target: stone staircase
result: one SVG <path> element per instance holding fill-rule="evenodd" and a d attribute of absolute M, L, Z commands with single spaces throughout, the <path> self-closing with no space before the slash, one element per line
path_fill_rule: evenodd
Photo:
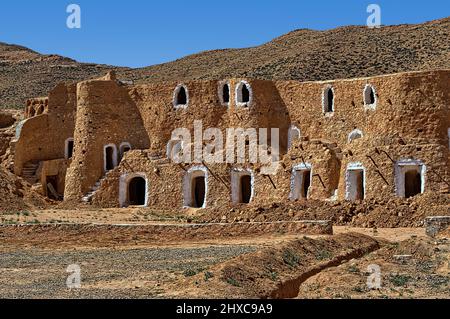
<path fill-rule="evenodd" d="M 22 178 L 32 185 L 33 185 L 38 182 L 38 178 L 36 175 L 36 173 L 39 167 L 39 163 L 28 162 L 23 166 L 22 173 Z"/>
<path fill-rule="evenodd" d="M 82 197 L 81 201 L 84 203 L 89 203 L 93 200 L 92 199 L 96 193 L 100 188 L 103 181 L 106 180 L 110 172 L 112 172 L 113 171 L 108 171 L 103 177 L 99 179 L 91 189 L 86 195 Z"/>

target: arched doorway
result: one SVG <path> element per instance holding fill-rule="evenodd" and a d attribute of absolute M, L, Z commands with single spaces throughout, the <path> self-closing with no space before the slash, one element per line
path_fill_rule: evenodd
<path fill-rule="evenodd" d="M 253 173 L 248 170 L 233 170 L 231 177 L 232 202 L 235 204 L 249 204 L 252 200 L 254 193 L 254 180 Z"/>
<path fill-rule="evenodd" d="M 146 204 L 147 192 L 147 184 L 146 180 L 142 177 L 138 176 L 133 178 L 128 182 L 128 186 L 127 193 L 128 195 L 127 202 L 129 206 L 145 206 Z"/>
<path fill-rule="evenodd" d="M 207 176 L 206 169 L 202 168 L 193 168 L 186 174 L 184 182 L 184 191 L 183 189 L 184 197 L 184 207 L 201 208 L 206 208 L 207 186 Z"/>

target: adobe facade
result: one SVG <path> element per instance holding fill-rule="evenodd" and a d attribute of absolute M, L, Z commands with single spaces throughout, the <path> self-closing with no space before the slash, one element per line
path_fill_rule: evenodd
<path fill-rule="evenodd" d="M 26 120 L 19 125 L 14 143 L 14 171 L 34 183 L 49 197 L 75 203 L 89 203 L 102 207 L 142 206 L 159 208 L 204 207 L 218 207 L 241 204 L 261 205 L 292 200 L 361 200 L 374 198 L 409 197 L 428 192 L 448 193 L 450 177 L 450 113 L 449 108 L 450 70 L 406 73 L 367 78 L 320 82 L 266 81 L 250 79 L 233 79 L 217 81 L 189 81 L 182 83 L 158 83 L 138 85 L 124 85 L 111 74 L 99 79 L 68 85 L 61 84 L 45 98 L 27 101 Z M 219 128 L 225 137 L 227 128 L 279 128 L 280 158 L 275 172 L 267 173 L 264 165 L 247 161 L 243 163 L 174 163 L 168 156 L 182 144 L 172 138 L 172 131 L 184 127 L 194 135 L 194 121 L 201 121 L 203 129 Z"/>

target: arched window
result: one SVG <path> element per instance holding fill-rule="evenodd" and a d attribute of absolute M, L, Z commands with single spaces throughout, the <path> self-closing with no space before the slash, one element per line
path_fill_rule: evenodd
<path fill-rule="evenodd" d="M 187 87 L 181 84 L 176 87 L 176 88 L 174 92 L 173 100 L 173 104 L 176 109 L 181 108 L 187 108 L 189 103 L 189 96 L 188 92 Z"/>
<path fill-rule="evenodd" d="M 208 178 L 207 169 L 204 167 L 192 167 L 186 174 L 184 178 L 183 192 L 184 202 L 184 207 L 199 208 L 205 208 L 207 203 L 208 182 Z"/>
<path fill-rule="evenodd" d="M 72 138 L 68 138 L 65 142 L 65 158 L 68 159 L 72 158 L 73 157 L 74 147 L 74 139 Z"/>
<path fill-rule="evenodd" d="M 350 133 L 348 137 L 348 143 L 350 143 L 355 140 L 358 139 L 362 138 L 363 136 L 363 134 L 361 130 L 356 129 Z"/>
<path fill-rule="evenodd" d="M 293 125 L 291 126 L 290 126 L 288 134 L 288 149 L 290 149 L 294 141 L 300 139 L 301 135 L 301 131 L 300 130 L 297 126 Z"/>
<path fill-rule="evenodd" d="M 116 145 L 112 144 L 111 144 L 104 146 L 104 171 L 107 172 L 114 169 L 118 164 L 118 158 L 117 149 Z"/>
<path fill-rule="evenodd" d="M 125 154 L 126 153 L 131 150 L 131 144 L 127 142 L 123 142 L 120 146 L 119 149 L 120 157 L 120 161 L 122 160 Z"/>
<path fill-rule="evenodd" d="M 323 112 L 326 113 L 332 113 L 335 111 L 334 98 L 334 91 L 333 87 L 329 86 L 324 89 L 322 98 L 323 106 Z"/>
<path fill-rule="evenodd" d="M 230 86 L 228 82 L 221 82 L 219 85 L 219 95 L 220 101 L 222 105 L 228 106 L 230 101 Z"/>
<path fill-rule="evenodd" d="M 251 87 L 249 83 L 245 81 L 242 81 L 237 85 L 236 90 L 236 102 L 237 106 L 246 107 L 250 105 L 252 101 L 252 91 Z"/>
<path fill-rule="evenodd" d="M 371 85 L 367 84 L 365 87 L 363 94 L 364 101 L 364 105 L 366 108 L 375 109 L 376 107 L 377 102 L 377 98 L 375 88 Z"/>

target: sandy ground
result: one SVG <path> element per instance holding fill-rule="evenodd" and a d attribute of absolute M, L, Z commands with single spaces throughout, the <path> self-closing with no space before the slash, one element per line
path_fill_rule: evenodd
<path fill-rule="evenodd" d="M 174 288 L 192 276 L 228 261 L 237 256 L 270 247 L 276 247 L 304 236 L 281 235 L 261 236 L 254 238 L 219 240 L 207 240 L 194 243 L 182 241 L 168 245 L 137 245 L 133 243 L 119 245 L 111 247 L 84 247 L 76 245 L 52 245 L 52 248 L 27 246 L 25 241 L 0 246 L 0 297 L 5 298 L 160 298 L 174 296 Z M 335 234 L 357 232 L 372 236 L 385 243 L 380 250 L 357 260 L 351 260 L 340 266 L 325 270 L 309 279 L 301 286 L 299 298 L 380 298 L 423 297 L 450 298 L 449 289 L 449 276 L 448 265 L 450 246 L 448 241 L 427 239 L 423 229 L 408 228 L 402 229 L 380 229 L 376 230 L 345 227 L 335 227 Z M 374 263 L 379 264 L 383 270 L 383 282 L 385 289 L 373 291 L 366 289 L 367 266 Z M 68 289 L 66 283 L 68 276 L 67 267 L 73 264 L 79 265 L 81 269 L 81 289 Z M 394 254 L 409 254 L 413 256 L 404 264 L 393 261 Z M 311 238 L 324 238 L 328 236 L 307 236 Z M 403 283 L 402 287 L 395 286 Z"/>

